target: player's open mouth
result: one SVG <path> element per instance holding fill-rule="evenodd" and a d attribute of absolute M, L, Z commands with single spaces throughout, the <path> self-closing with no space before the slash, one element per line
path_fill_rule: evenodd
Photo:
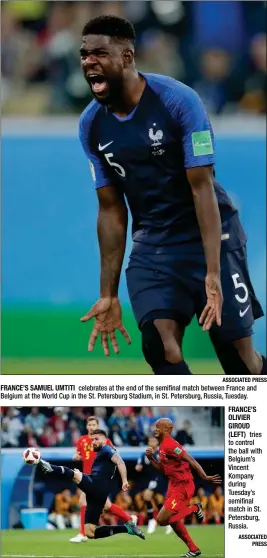
<path fill-rule="evenodd" d="M 104 76 L 99 75 L 95 75 L 91 74 L 92 75 L 88 75 L 88 79 L 92 88 L 93 92 L 97 94 L 104 92 L 107 86 L 107 82 L 104 77 Z"/>

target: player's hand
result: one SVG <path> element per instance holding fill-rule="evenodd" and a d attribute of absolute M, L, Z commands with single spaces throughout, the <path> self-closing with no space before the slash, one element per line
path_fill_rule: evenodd
<path fill-rule="evenodd" d="M 151 447 L 147 447 L 147 448 L 145 452 L 145 453 L 149 460 L 150 459 L 153 457 L 153 448 Z"/>
<path fill-rule="evenodd" d="M 122 486 L 122 490 L 125 492 L 127 492 L 129 489 L 129 484 L 127 480 L 123 482 Z"/>
<path fill-rule="evenodd" d="M 80 322 L 86 322 L 95 317 L 95 321 L 93 330 L 89 339 L 88 349 L 89 353 L 93 351 L 96 341 L 99 335 L 101 336 L 101 343 L 105 356 L 110 356 L 109 343 L 108 343 L 110 339 L 115 354 L 119 354 L 119 348 L 115 332 L 117 329 L 121 332 L 128 344 L 132 343 L 130 337 L 122 322 L 122 315 L 120 302 L 117 297 L 102 297 L 92 307 L 86 315 L 81 318 Z"/>
<path fill-rule="evenodd" d="M 135 467 L 135 469 L 137 472 L 141 472 L 143 468 L 143 467 L 141 464 L 137 464 Z"/>
<path fill-rule="evenodd" d="M 217 474 L 216 475 L 210 476 L 206 476 L 206 477 L 205 481 L 206 480 L 214 484 L 221 484 L 222 482 L 221 476 Z"/>
<path fill-rule="evenodd" d="M 206 292 L 207 296 L 207 302 L 205 307 L 199 319 L 199 323 L 204 326 L 202 327 L 203 331 L 209 331 L 214 323 L 221 327 L 221 318 L 223 299 L 220 277 L 214 274 L 207 274 L 205 281 Z"/>
<path fill-rule="evenodd" d="M 75 461 L 81 460 L 81 456 L 77 451 L 73 456 L 72 460 L 73 459 Z"/>

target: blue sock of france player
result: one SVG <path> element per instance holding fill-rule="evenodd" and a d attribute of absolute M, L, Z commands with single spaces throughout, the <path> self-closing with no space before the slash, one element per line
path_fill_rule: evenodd
<path fill-rule="evenodd" d="M 153 369 L 155 375 L 190 375 L 192 374 L 188 367 L 188 366 L 185 361 L 179 361 L 181 362 L 175 364 L 167 363 L 159 367 Z"/>
<path fill-rule="evenodd" d="M 70 480 L 73 480 L 74 472 L 73 470 L 69 468 L 64 466 L 59 466 L 49 464 L 52 469 L 51 474 L 52 472 L 58 476 L 63 476 L 63 475 Z"/>

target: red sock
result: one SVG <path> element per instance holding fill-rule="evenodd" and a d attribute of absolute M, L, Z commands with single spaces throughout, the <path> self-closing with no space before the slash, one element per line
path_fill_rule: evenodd
<path fill-rule="evenodd" d="M 193 541 L 190 536 L 186 528 L 182 522 L 180 521 L 170 523 L 174 531 L 177 535 L 187 546 L 191 552 L 194 552 L 198 550 L 198 548 Z M 172 521 L 173 517 L 172 516 L 171 521 Z"/>
<path fill-rule="evenodd" d="M 85 536 L 85 518 L 86 506 L 82 506 L 80 510 L 80 534 L 84 536 Z"/>
<path fill-rule="evenodd" d="M 117 505 L 113 504 L 112 503 L 108 511 L 110 512 L 119 518 L 126 522 L 131 520 L 131 516 L 121 508 Z"/>
<path fill-rule="evenodd" d="M 183 508 L 178 512 L 171 517 L 171 523 L 178 521 L 180 521 L 185 517 L 189 515 L 190 515 L 198 510 L 198 506 L 197 505 L 193 505 L 188 507 Z"/>

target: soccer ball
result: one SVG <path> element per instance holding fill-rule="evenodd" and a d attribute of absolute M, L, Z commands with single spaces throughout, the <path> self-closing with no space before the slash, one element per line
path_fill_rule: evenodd
<path fill-rule="evenodd" d="M 40 459 L 40 453 L 38 449 L 34 448 L 27 448 L 23 453 L 23 458 L 24 462 L 28 465 L 36 465 L 39 463 Z"/>

